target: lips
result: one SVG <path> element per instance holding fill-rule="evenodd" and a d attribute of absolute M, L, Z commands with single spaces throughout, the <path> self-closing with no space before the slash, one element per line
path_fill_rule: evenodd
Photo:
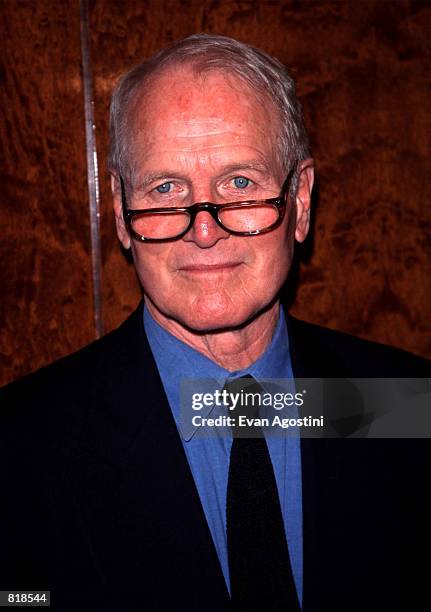
<path fill-rule="evenodd" d="M 180 271 L 191 272 L 191 273 L 196 272 L 196 273 L 203 272 L 209 273 L 212 272 L 217 272 L 232 269 L 239 266 L 241 264 L 238 262 L 218 262 L 220 263 L 208 264 L 192 264 L 181 266 L 179 269 Z"/>

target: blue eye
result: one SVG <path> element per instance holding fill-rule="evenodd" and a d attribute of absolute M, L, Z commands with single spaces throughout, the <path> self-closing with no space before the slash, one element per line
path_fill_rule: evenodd
<path fill-rule="evenodd" d="M 169 182 L 166 182 L 156 188 L 156 192 L 157 191 L 160 193 L 168 193 L 171 189 L 171 185 L 173 185 Z"/>
<path fill-rule="evenodd" d="M 250 182 L 250 180 L 244 177 L 239 176 L 234 178 L 234 184 L 236 188 L 242 189 L 248 186 Z"/>

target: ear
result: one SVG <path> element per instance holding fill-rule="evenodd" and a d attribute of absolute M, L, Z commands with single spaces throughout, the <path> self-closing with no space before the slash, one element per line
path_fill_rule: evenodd
<path fill-rule="evenodd" d="M 299 242 L 303 242 L 307 235 L 309 228 L 311 196 L 314 180 L 314 162 L 312 158 L 307 158 L 301 162 L 299 179 L 296 200 L 296 220 L 295 239 Z"/>
<path fill-rule="evenodd" d="M 111 174 L 111 189 L 113 200 L 113 206 L 115 217 L 117 235 L 121 243 L 125 249 L 129 249 L 131 245 L 129 233 L 125 225 L 122 210 L 121 191 L 119 179 L 117 175 Z"/>

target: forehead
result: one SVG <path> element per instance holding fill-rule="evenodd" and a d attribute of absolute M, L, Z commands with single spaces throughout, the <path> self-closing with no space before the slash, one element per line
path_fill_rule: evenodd
<path fill-rule="evenodd" d="M 135 162 L 142 164 L 153 150 L 193 152 L 209 150 L 214 157 L 219 147 L 226 148 L 254 147 L 262 154 L 271 150 L 275 141 L 274 137 L 278 122 L 278 116 L 273 103 L 263 104 L 255 92 L 239 78 L 234 78 L 215 71 L 198 76 L 189 68 L 184 67 L 170 70 L 154 78 L 146 91 L 137 97 L 135 105 L 133 132 Z"/>
<path fill-rule="evenodd" d="M 223 119 L 232 121 L 241 120 L 246 116 L 252 120 L 275 119 L 270 115 L 275 115 L 275 108 L 270 108 L 272 104 L 266 105 L 262 103 L 262 96 L 248 86 L 245 81 L 232 75 L 228 75 L 219 71 L 212 71 L 199 75 L 194 73 L 191 67 L 178 67 L 166 71 L 152 79 L 149 83 L 145 91 L 138 95 L 136 108 L 138 124 L 151 123 L 155 119 L 163 120 L 175 118 L 187 122 L 192 122 L 202 118 L 217 120 Z"/>

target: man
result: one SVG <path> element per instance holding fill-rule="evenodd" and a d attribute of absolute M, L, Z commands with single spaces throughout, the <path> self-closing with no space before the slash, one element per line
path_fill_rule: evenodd
<path fill-rule="evenodd" d="M 429 460 L 428 445 L 421 441 L 273 438 L 258 428 L 254 439 L 237 439 L 229 426 L 223 436 L 199 436 L 199 427 L 183 422 L 180 390 L 183 379 L 217 381 L 218 391 L 248 388 L 262 394 L 265 379 L 304 377 L 428 377 L 429 365 L 420 358 L 293 320 L 280 307 L 279 292 L 289 273 L 295 239 L 301 243 L 308 233 L 313 166 L 293 82 L 279 62 L 256 49 L 225 37 L 199 35 L 180 41 L 130 72 L 118 85 L 111 104 L 111 171 L 117 234 L 124 248 L 130 249 L 145 293 L 144 303 L 119 329 L 79 352 L 3 390 L 2 465 L 10 466 L 3 474 L 1 589 L 50 589 L 52 606 L 59 609 L 223 610 L 228 609 L 422 609 L 430 607 L 424 559 L 430 542 L 424 476 Z"/>

